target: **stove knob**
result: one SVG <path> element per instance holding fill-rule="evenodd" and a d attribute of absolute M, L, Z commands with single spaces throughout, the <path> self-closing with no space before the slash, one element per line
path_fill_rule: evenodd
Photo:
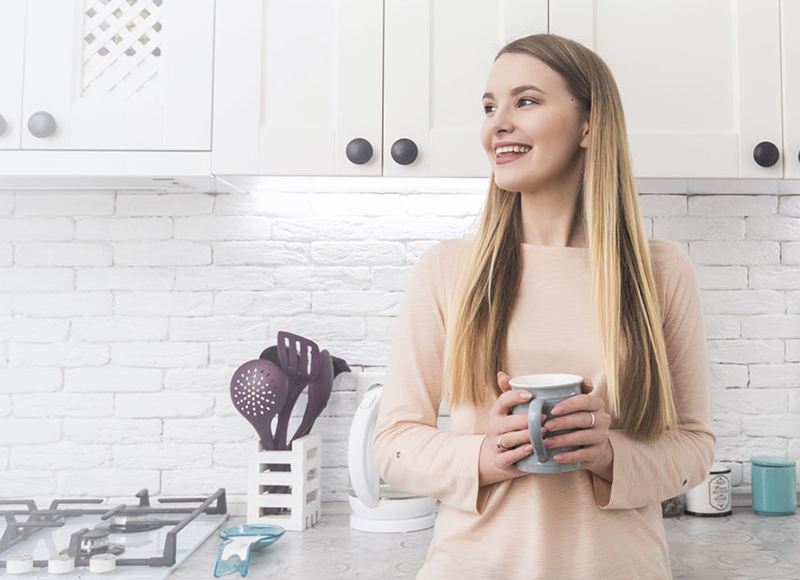
<path fill-rule="evenodd" d="M 97 574 L 113 572 L 115 569 L 115 555 L 110 553 L 102 553 L 94 555 L 90 559 L 90 564 L 89 568 L 91 573 L 99 573 Z"/>
<path fill-rule="evenodd" d="M 48 574 L 67 574 L 74 571 L 74 558 L 73 558 L 66 554 L 60 554 L 50 558 L 48 562 Z"/>
<path fill-rule="evenodd" d="M 29 555 L 10 556 L 6 562 L 6 572 L 9 574 L 25 574 L 31 572 L 33 569 L 33 558 Z"/>

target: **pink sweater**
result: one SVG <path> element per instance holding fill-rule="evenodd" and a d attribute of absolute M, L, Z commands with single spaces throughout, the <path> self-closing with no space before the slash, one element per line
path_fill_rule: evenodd
<path fill-rule="evenodd" d="M 676 242 L 652 239 L 650 245 L 680 426 L 653 443 L 635 440 L 612 428 L 609 435 L 614 454 L 612 484 L 583 469 L 559 474 L 531 474 L 479 488 L 479 453 L 493 396 L 480 408 L 465 406 L 450 410 L 450 431 L 438 429 L 447 308 L 471 238 L 441 241 L 424 252 L 415 263 L 403 298 L 393 339 L 374 440 L 375 465 L 384 482 L 408 492 L 433 497 L 441 502 L 426 560 L 416 580 L 475 579 L 487 580 L 542 579 L 643 580 L 672 578 L 660 503 L 701 483 L 712 466 L 716 439 L 712 423 L 705 332 L 698 284 L 691 260 Z M 523 278 L 509 328 L 506 373 L 515 376 L 536 373 L 568 373 L 580 375 L 594 383 L 594 395 L 606 398 L 606 378 L 598 341 L 593 330 L 588 249 L 522 244 Z"/>

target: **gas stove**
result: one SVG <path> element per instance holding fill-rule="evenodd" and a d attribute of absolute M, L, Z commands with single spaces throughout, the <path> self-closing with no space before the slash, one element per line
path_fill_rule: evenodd
<path fill-rule="evenodd" d="M 55 579 L 97 578 L 100 573 L 130 580 L 150 580 L 163 579 L 228 519 L 225 491 L 223 487 L 211 495 L 203 497 L 159 498 L 156 506 L 151 506 L 148 489 L 141 490 L 135 495 L 139 504 L 110 506 L 96 499 L 54 499 L 48 508 L 38 508 L 35 501 L 22 499 L 0 500 L 0 579 Z"/>

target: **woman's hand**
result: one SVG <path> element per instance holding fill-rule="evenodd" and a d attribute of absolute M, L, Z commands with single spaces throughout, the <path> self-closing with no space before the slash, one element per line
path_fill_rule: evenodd
<path fill-rule="evenodd" d="M 508 414 L 513 406 L 530 401 L 530 397 L 524 398 L 528 393 L 520 390 L 511 390 L 509 383 L 510 376 L 501 372 L 498 376 L 498 384 L 503 392 L 498 398 L 490 410 L 490 418 L 485 431 L 487 435 L 481 447 L 479 462 L 479 487 L 530 474 L 517 469 L 513 464 L 532 453 L 527 414 L 513 415 Z M 506 449 L 498 448 L 496 444 L 499 440 Z M 546 416 L 542 414 L 542 421 L 546 421 Z"/>
<path fill-rule="evenodd" d="M 552 432 L 566 429 L 577 428 L 575 432 L 544 438 L 544 445 L 549 448 L 583 445 L 583 449 L 557 454 L 553 459 L 559 463 L 580 463 L 580 468 L 596 473 L 600 477 L 608 481 L 612 481 L 613 451 L 608 438 L 611 417 L 605 410 L 604 401 L 598 397 L 588 395 L 594 390 L 593 385 L 584 381 L 581 386 L 582 394 L 573 396 L 557 404 L 552 410 L 552 414 L 557 416 L 545 422 L 543 429 Z M 592 426 L 592 413 L 595 419 Z"/>

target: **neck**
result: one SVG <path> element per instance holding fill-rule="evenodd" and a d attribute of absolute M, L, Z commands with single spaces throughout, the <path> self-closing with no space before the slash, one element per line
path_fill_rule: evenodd
<path fill-rule="evenodd" d="M 588 245 L 582 218 L 577 212 L 578 192 L 571 195 L 565 195 L 561 192 L 552 192 L 541 191 L 534 193 L 521 192 L 521 213 L 523 232 L 523 242 L 531 244 L 566 247 L 587 247 Z"/>
<path fill-rule="evenodd" d="M 534 192 L 521 192 L 521 213 L 523 232 L 523 242 L 532 244 L 565 247 L 587 247 L 588 245 L 583 224 L 582 215 L 578 215 L 577 209 L 583 178 L 583 163 L 574 163 L 568 173 L 559 180 L 545 184 Z"/>

